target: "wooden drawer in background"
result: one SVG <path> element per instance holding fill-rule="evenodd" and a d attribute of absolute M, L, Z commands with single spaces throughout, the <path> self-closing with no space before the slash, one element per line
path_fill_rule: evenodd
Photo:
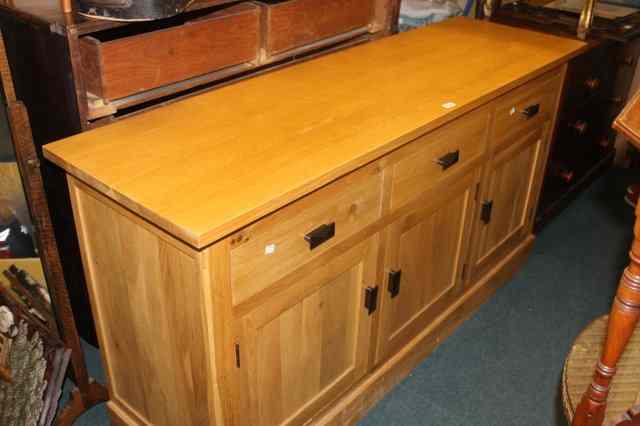
<path fill-rule="evenodd" d="M 552 118 L 557 94 L 561 88 L 561 73 L 556 70 L 542 76 L 500 97 L 496 102 L 495 115 L 492 138 L 498 145 L 507 137 L 515 134 L 535 124 L 539 124 Z"/>
<path fill-rule="evenodd" d="M 374 0 L 263 0 L 264 7 L 265 47 L 267 56 L 272 56 L 293 49 L 356 30 L 361 29 L 365 32 L 373 19 Z"/>
<path fill-rule="evenodd" d="M 441 180 L 466 168 L 466 166 L 480 159 L 485 154 L 487 143 L 487 134 L 490 116 L 490 108 L 483 107 L 477 110 L 473 111 L 442 127 L 419 138 L 391 154 L 390 161 L 394 163 L 391 193 L 391 208 L 394 209 L 402 206 L 415 199 Z"/>
<path fill-rule="evenodd" d="M 231 276 L 233 305 L 237 305 L 269 287 L 275 282 L 354 234 L 379 219 L 381 214 L 382 173 L 378 164 L 373 163 L 334 182 L 289 205 L 231 236 Z M 331 234 L 329 227 L 333 224 L 333 236 L 313 248 L 304 237 L 314 230 L 327 230 Z"/>
<path fill-rule="evenodd" d="M 218 70 L 230 66 L 257 60 L 260 43 L 260 7 L 251 3 L 242 3 L 187 22 L 182 25 L 110 40 L 108 36 L 102 40 L 92 37 L 84 37 L 80 39 L 83 73 L 86 84 L 87 91 L 104 99 L 113 100 Z"/>

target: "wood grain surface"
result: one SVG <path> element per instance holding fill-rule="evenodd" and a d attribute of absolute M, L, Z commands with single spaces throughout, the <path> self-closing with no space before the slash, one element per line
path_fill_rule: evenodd
<path fill-rule="evenodd" d="M 372 0 L 327 0 L 320 2 L 313 0 L 292 0 L 283 2 L 265 2 L 265 15 L 266 49 L 269 56 L 278 53 L 358 28 L 367 27 L 372 21 L 374 4 Z"/>
<path fill-rule="evenodd" d="M 231 266 L 232 293 L 234 305 L 238 305 L 303 264 L 319 256 L 380 218 L 381 188 L 381 173 L 374 164 L 329 185 L 309 196 L 289 205 L 268 217 L 232 235 L 230 262 Z M 335 235 L 311 251 L 303 236 L 320 225 L 334 223 Z M 265 246 L 272 244 L 273 252 L 265 256 Z"/>
<path fill-rule="evenodd" d="M 393 296 L 387 291 L 383 291 L 378 354 L 377 362 L 399 351 L 426 328 L 460 296 L 463 282 L 462 272 L 472 225 L 471 220 L 475 206 L 474 197 L 480 174 L 476 169 L 459 178 L 455 183 L 448 185 L 447 191 L 427 192 L 422 202 L 423 208 L 414 211 L 391 224 L 388 230 L 388 244 L 386 254 L 385 271 L 398 271 L 401 275 L 399 292 Z"/>
<path fill-rule="evenodd" d="M 113 100 L 214 71 L 226 67 L 252 61 L 257 58 L 259 45 L 259 9 L 255 4 L 243 3 L 186 23 L 184 25 L 103 42 L 91 37 L 80 38 L 80 47 L 83 65 L 83 75 L 89 92 L 109 100 Z"/>
<path fill-rule="evenodd" d="M 383 39 L 229 86 L 45 146 L 45 156 L 91 186 L 196 248 L 203 248 L 236 230 L 351 171 L 562 63 L 586 47 L 582 42 L 464 18 L 456 18 L 437 25 Z M 448 109 L 442 106 L 449 102 L 456 104 Z"/>
<path fill-rule="evenodd" d="M 104 198 L 71 178 L 69 183 L 82 253 L 100 345 L 108 378 L 110 404 L 125 412 L 133 421 L 128 424 L 185 425 L 216 425 L 215 414 L 210 410 L 216 389 L 211 372 L 210 360 L 201 345 L 206 339 L 207 331 L 200 301 L 201 284 L 198 254 L 152 232 L 132 219 L 126 211 L 113 203 L 105 204 Z M 109 229 L 108 233 L 93 232 L 100 227 Z"/>
<path fill-rule="evenodd" d="M 239 342 L 242 347 L 240 401 L 242 415 L 238 424 L 245 426 L 307 425 L 310 418 L 322 407 L 336 398 L 366 374 L 368 369 L 368 353 L 372 331 L 372 317 L 363 306 L 364 286 L 375 281 L 378 240 L 375 235 L 343 253 L 331 252 L 321 267 L 309 263 L 303 273 L 291 275 L 289 279 L 292 285 L 275 297 L 263 301 L 257 309 L 239 319 Z"/>

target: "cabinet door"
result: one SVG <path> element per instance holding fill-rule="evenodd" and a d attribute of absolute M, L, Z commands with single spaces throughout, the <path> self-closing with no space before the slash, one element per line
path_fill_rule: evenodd
<path fill-rule="evenodd" d="M 385 263 L 386 283 L 381 295 L 381 319 L 377 353 L 377 363 L 391 356 L 427 327 L 460 293 L 463 276 L 463 265 L 466 259 L 472 216 L 474 210 L 476 190 L 480 175 L 479 170 L 473 170 L 464 176 L 456 177 L 454 183 L 437 187 L 422 196 L 422 206 L 401 217 L 387 228 L 388 245 Z"/>
<path fill-rule="evenodd" d="M 549 125 L 549 121 L 530 129 L 513 138 L 513 142 L 500 144 L 500 150 L 494 153 L 490 162 L 484 182 L 481 200 L 479 204 L 476 225 L 476 247 L 474 259 L 474 279 L 480 278 L 501 259 L 525 239 L 530 232 L 530 225 L 535 214 L 535 206 L 544 167 L 543 160 Z"/>
<path fill-rule="evenodd" d="M 292 273 L 278 284 L 280 291 L 258 304 L 257 308 L 239 318 L 238 327 L 241 378 L 240 401 L 241 425 L 266 426 L 302 424 L 321 408 L 353 384 L 367 372 L 372 316 L 365 304 L 368 290 L 375 287 L 378 237 L 375 236 L 338 255 L 329 254 Z"/>

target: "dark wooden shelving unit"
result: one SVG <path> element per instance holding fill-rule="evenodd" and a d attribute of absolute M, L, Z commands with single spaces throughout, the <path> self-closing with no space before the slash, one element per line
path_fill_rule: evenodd
<path fill-rule="evenodd" d="M 611 129 L 613 121 L 626 101 L 640 53 L 640 12 L 614 20 L 607 20 L 596 17 L 587 36 L 588 49 L 570 61 L 561 103 L 558 120 L 553 139 L 548 167 L 536 216 L 536 230 L 540 229 L 568 205 L 570 201 L 600 175 L 614 164 L 616 132 Z M 540 2 L 517 2 L 504 5 L 495 4 L 491 19 L 496 22 L 572 38 L 576 38 L 579 15 L 544 8 Z"/>

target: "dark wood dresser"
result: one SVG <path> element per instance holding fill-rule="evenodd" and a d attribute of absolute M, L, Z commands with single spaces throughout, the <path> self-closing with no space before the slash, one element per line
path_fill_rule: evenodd
<path fill-rule="evenodd" d="M 627 99 L 640 53 L 640 14 L 612 21 L 596 18 L 587 40 L 589 48 L 569 62 L 567 76 L 559 112 L 558 122 L 552 142 L 551 152 L 536 218 L 536 228 L 539 229 L 559 212 L 585 187 L 618 159 L 622 159 L 627 148 L 625 142 L 616 144 L 616 133 L 611 126 Z M 578 16 L 520 2 L 497 7 L 492 16 L 493 21 L 567 37 L 575 38 Z"/>
<path fill-rule="evenodd" d="M 398 0 L 266 0 L 262 2 L 218 0 L 206 0 L 193 2 L 185 14 L 159 21 L 128 23 L 89 19 L 75 13 L 63 13 L 57 0 L 16 0 L 0 4 L 0 24 L 17 96 L 27 106 L 37 151 L 46 143 L 130 117 L 150 108 L 315 56 L 378 38 L 393 32 L 398 12 Z M 65 175 L 61 169 L 43 160 L 40 165 L 67 284 L 81 335 L 92 343 L 96 342 Z"/>

